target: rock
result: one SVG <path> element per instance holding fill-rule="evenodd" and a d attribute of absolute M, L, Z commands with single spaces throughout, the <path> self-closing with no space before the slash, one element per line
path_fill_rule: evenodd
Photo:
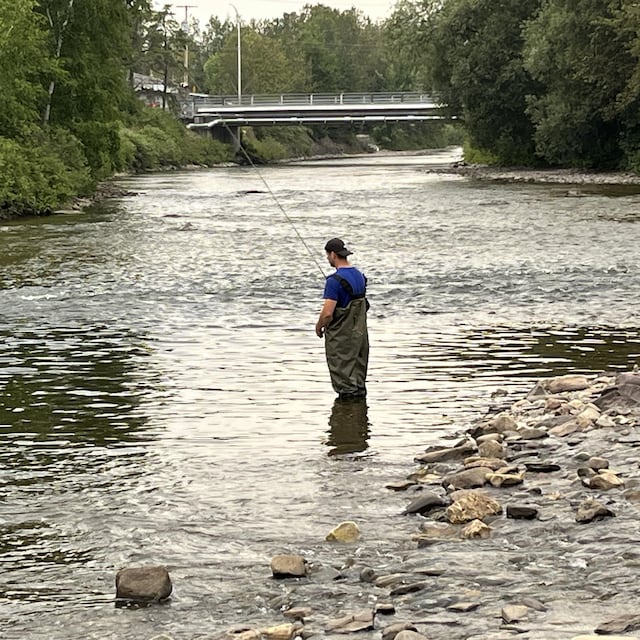
<path fill-rule="evenodd" d="M 116 599 L 140 602 L 155 602 L 167 599 L 172 591 L 172 585 L 170 577 L 166 568 L 162 566 L 143 566 L 145 567 L 120 569 L 116 576 Z"/>
<path fill-rule="evenodd" d="M 375 606 L 375 615 L 393 615 L 396 613 L 396 609 L 393 603 L 377 603 Z"/>
<path fill-rule="evenodd" d="M 603 471 L 589 479 L 589 486 L 591 489 L 606 490 L 604 491 L 614 488 L 619 488 L 624 486 L 624 482 L 617 476 L 613 473 L 608 471 Z"/>
<path fill-rule="evenodd" d="M 464 464 L 465 468 L 471 468 L 482 467 L 486 469 L 496 471 L 505 466 L 505 461 L 501 458 L 488 458 L 477 456 L 472 456 L 464 460 Z"/>
<path fill-rule="evenodd" d="M 447 610 L 451 611 L 464 613 L 474 611 L 480 606 L 481 602 L 468 602 L 460 601 L 447 606 L 446 607 Z"/>
<path fill-rule="evenodd" d="M 554 463 L 538 462 L 526 462 L 526 461 L 522 463 L 525 467 L 528 472 L 539 473 L 549 473 L 561 470 L 560 465 Z"/>
<path fill-rule="evenodd" d="M 505 454 L 505 448 L 503 444 L 495 440 L 490 440 L 482 442 L 478 445 L 478 455 L 482 458 L 504 458 Z"/>
<path fill-rule="evenodd" d="M 307 575 L 307 564 L 305 558 L 299 555 L 277 555 L 272 558 L 271 563 L 271 568 L 273 577 L 278 579 L 296 577 L 303 577 Z"/>
<path fill-rule="evenodd" d="M 543 428 L 529 427 L 518 430 L 518 438 L 522 440 L 534 440 L 538 439 L 547 438 L 549 434 L 547 430 Z"/>
<path fill-rule="evenodd" d="M 393 585 L 400 584 L 404 583 L 407 579 L 411 578 L 411 574 L 399 573 L 395 573 L 381 576 L 376 579 L 374 583 L 376 587 L 384 588 L 389 587 Z"/>
<path fill-rule="evenodd" d="M 388 489 L 394 491 L 404 491 L 416 485 L 415 481 L 409 479 L 404 481 L 389 483 L 384 487 Z"/>
<path fill-rule="evenodd" d="M 426 636 L 423 635 L 415 631 L 411 630 L 402 630 L 395 636 L 394 640 L 427 640 Z"/>
<path fill-rule="evenodd" d="M 461 534 L 464 539 L 486 539 L 490 537 L 492 529 L 480 520 L 473 520 L 463 529 Z"/>
<path fill-rule="evenodd" d="M 608 414 L 603 414 L 596 420 L 595 424 L 597 427 L 604 428 L 611 428 L 615 426 L 615 422 Z"/>
<path fill-rule="evenodd" d="M 447 505 L 449 502 L 433 492 L 425 492 L 409 504 L 402 513 L 403 515 L 412 514 L 424 514 L 436 508 L 442 507 Z"/>
<path fill-rule="evenodd" d="M 477 519 L 481 520 L 487 516 L 501 514 L 502 508 L 497 501 L 478 491 L 468 491 L 458 495 L 454 503 L 446 509 L 446 516 L 449 522 L 453 524 L 463 524 Z"/>
<path fill-rule="evenodd" d="M 508 413 L 499 414 L 485 425 L 482 430 L 486 433 L 497 433 L 501 434 L 507 431 L 517 431 L 517 424 L 514 418 Z"/>
<path fill-rule="evenodd" d="M 601 635 L 581 635 L 579 636 L 575 636 L 570 640 L 603 640 Z M 636 637 L 627 636 L 611 635 L 607 634 L 606 640 L 640 640 L 640 638 Z"/>
<path fill-rule="evenodd" d="M 328 623 L 326 630 L 336 633 L 347 633 L 373 630 L 374 626 L 374 610 L 367 609 L 344 616 L 333 620 Z"/>
<path fill-rule="evenodd" d="M 544 409 L 545 413 L 550 413 L 556 411 L 563 405 L 567 402 L 564 398 L 558 397 L 553 396 L 546 399 Z"/>
<path fill-rule="evenodd" d="M 399 585 L 393 588 L 390 592 L 390 597 L 395 597 L 421 591 L 429 585 L 423 581 L 418 582 L 413 582 Z"/>
<path fill-rule="evenodd" d="M 222 637 L 226 640 L 261 640 L 261 635 L 259 630 L 255 629 L 248 629 L 243 628 L 239 629 L 235 629 L 227 632 Z"/>
<path fill-rule="evenodd" d="M 403 622 L 398 622 L 387 626 L 382 629 L 382 640 L 394 640 L 398 633 L 407 630 L 416 632 L 417 630 L 415 626 L 411 623 Z"/>
<path fill-rule="evenodd" d="M 580 412 L 576 417 L 576 421 L 581 428 L 588 428 L 594 425 L 595 422 L 599 419 L 600 415 L 600 410 L 596 406 L 592 404 L 588 404 L 585 409 Z"/>
<path fill-rule="evenodd" d="M 605 469 L 609 467 L 609 462 L 606 458 L 600 457 L 592 457 L 588 459 L 587 464 L 590 468 L 596 471 L 601 471 L 599 470 Z"/>
<path fill-rule="evenodd" d="M 580 426 L 575 419 L 571 419 L 561 424 L 550 428 L 548 432 L 551 435 L 562 437 L 566 436 L 581 430 Z"/>
<path fill-rule="evenodd" d="M 278 625 L 260 629 L 260 637 L 264 640 L 291 640 L 298 630 L 297 626 L 291 623 L 286 623 Z"/>
<path fill-rule="evenodd" d="M 414 460 L 424 464 L 447 461 L 460 460 L 476 451 L 475 443 L 469 440 L 455 447 L 435 447 L 427 449 L 425 453 L 415 457 Z"/>
<path fill-rule="evenodd" d="M 501 487 L 512 486 L 523 483 L 525 472 L 519 473 L 491 473 L 487 475 L 488 482 L 494 487 Z"/>
<path fill-rule="evenodd" d="M 536 507 L 521 505 L 508 505 L 506 508 L 506 517 L 514 519 L 533 519 L 537 518 L 538 514 L 538 510 Z"/>
<path fill-rule="evenodd" d="M 615 513 L 594 499 L 591 498 L 584 501 L 583 503 L 579 505 L 575 518 L 578 523 L 586 523 L 602 519 L 606 517 L 615 517 Z"/>
<path fill-rule="evenodd" d="M 347 521 L 339 524 L 326 536 L 325 540 L 330 541 L 335 541 L 345 543 L 351 543 L 357 541 L 360 536 L 360 531 L 356 523 L 352 521 Z"/>
<path fill-rule="evenodd" d="M 470 489 L 480 487 L 486 483 L 487 472 L 486 468 L 478 467 L 473 468 L 458 472 L 445 477 L 442 484 L 448 491 L 459 489 Z"/>
<path fill-rule="evenodd" d="M 550 394 L 554 394 L 574 391 L 578 391 L 586 389 L 590 386 L 586 376 L 580 375 L 563 375 L 546 381 L 544 386 Z"/>
<path fill-rule="evenodd" d="M 623 615 L 601 624 L 595 629 L 595 634 L 602 634 L 623 633 L 627 631 L 632 631 L 640 628 L 640 615 L 636 614 L 630 614 L 626 615 Z"/>
<path fill-rule="evenodd" d="M 501 616 L 505 623 L 509 624 L 520 621 L 528 617 L 530 611 L 529 607 L 522 605 L 506 605 L 501 612 Z"/>
<path fill-rule="evenodd" d="M 303 621 L 308 618 L 312 616 L 313 612 L 311 608 L 307 607 L 294 607 L 283 612 L 283 616 L 290 619 Z"/>

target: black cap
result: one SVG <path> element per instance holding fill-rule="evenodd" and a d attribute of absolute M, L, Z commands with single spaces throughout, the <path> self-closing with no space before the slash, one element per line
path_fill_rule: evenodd
<path fill-rule="evenodd" d="M 325 248 L 325 252 L 334 252 L 338 255 L 345 258 L 353 253 L 346 247 L 344 242 L 339 238 L 333 238 L 326 243 Z"/>

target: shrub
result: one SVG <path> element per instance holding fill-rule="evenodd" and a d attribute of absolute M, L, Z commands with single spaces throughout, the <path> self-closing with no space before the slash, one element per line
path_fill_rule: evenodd
<path fill-rule="evenodd" d="M 44 133 L 35 134 L 27 140 L 21 141 L 0 138 L 0 174 L 4 178 L 0 184 L 0 211 L 10 215 L 29 213 L 34 214 L 45 214 L 67 203 L 78 194 L 87 193 L 94 184 L 82 152 L 82 144 L 69 133 L 60 129 L 51 131 L 48 135 Z"/>

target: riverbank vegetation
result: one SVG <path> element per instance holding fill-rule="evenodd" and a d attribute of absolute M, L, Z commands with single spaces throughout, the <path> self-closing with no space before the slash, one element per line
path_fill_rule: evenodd
<path fill-rule="evenodd" d="M 640 171 L 640 6 L 632 0 L 507 0 L 498 3 L 491 0 L 404 0 L 396 13 L 398 43 L 415 53 L 422 83 L 437 90 L 451 109 L 463 117 L 468 138 L 468 160 L 484 160 L 503 165 L 549 166 Z"/>
<path fill-rule="evenodd" d="M 465 142 L 466 160 L 532 166 L 563 166 L 640 171 L 640 12 L 635 2 L 620 0 L 546 0 L 493 2 L 489 0 L 399 0 L 389 18 L 375 23 L 355 9 L 343 11 L 316 4 L 271 20 L 243 22 L 240 16 L 222 21 L 213 16 L 204 28 L 193 19 L 179 23 L 169 6 L 155 11 L 150 0 L 0 0 L 0 71 L 3 79 L 0 106 L 0 216 L 49 212 L 78 195 L 90 194 L 98 182 L 114 174 L 194 164 L 208 166 L 234 159 L 233 147 L 187 131 L 181 111 L 190 92 L 230 94 L 360 92 L 436 91 L 456 120 L 419 124 L 387 124 L 349 129 L 318 127 L 245 130 L 245 146 L 251 157 L 262 162 L 326 152 L 353 152 L 380 147 L 397 150 L 445 146 Z M 237 26 L 243 42 L 242 87 L 237 87 Z"/>

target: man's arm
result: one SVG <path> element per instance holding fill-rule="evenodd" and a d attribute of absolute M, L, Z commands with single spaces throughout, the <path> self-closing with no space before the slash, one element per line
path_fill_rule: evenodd
<path fill-rule="evenodd" d="M 315 328 L 316 334 L 318 337 L 322 338 L 326 329 L 330 323 L 333 317 L 333 314 L 337 304 L 337 300 L 325 299 Z"/>

